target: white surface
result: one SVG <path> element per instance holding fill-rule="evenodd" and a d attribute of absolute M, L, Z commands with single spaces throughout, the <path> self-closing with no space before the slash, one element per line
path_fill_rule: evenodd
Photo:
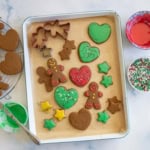
<path fill-rule="evenodd" d="M 123 44 L 125 64 L 127 67 L 132 59 L 142 56 L 150 55 L 150 51 L 143 51 L 136 48 L 131 45 L 126 38 L 124 32 L 125 28 L 125 24 L 128 18 L 134 13 L 140 10 L 150 10 L 150 0 L 120 0 L 122 1 L 114 0 L 52 0 L 27 0 L 23 1 L 15 0 L 0 0 L 0 15 L 4 21 L 8 23 L 19 32 L 21 39 L 22 37 L 22 25 L 25 18 L 29 16 L 42 15 L 60 13 L 64 13 L 103 10 L 114 10 L 119 14 L 121 18 L 122 30 Z M 31 142 L 30 140 L 23 131 L 15 134 L 9 134 L 1 130 L 0 131 L 0 143 L 1 149 L 10 150 L 41 150 L 50 149 L 54 150 L 58 149 L 71 150 L 100 150 L 98 149 L 108 150 L 112 149 L 117 150 L 150 150 L 150 115 L 149 111 L 150 103 L 150 94 L 143 94 L 133 91 L 127 81 L 127 89 L 129 116 L 130 125 L 130 129 L 129 134 L 125 137 L 120 139 L 98 140 L 94 141 L 76 142 L 63 143 L 51 144 L 46 144 L 38 146 Z M 26 96 L 25 89 L 24 72 L 21 78 L 16 87 L 11 94 L 12 99 L 26 104 Z"/>

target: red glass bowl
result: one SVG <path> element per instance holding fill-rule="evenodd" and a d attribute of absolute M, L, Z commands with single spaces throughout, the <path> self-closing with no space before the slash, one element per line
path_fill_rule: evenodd
<path fill-rule="evenodd" d="M 150 11 L 140 11 L 138 12 L 137 12 L 130 17 L 127 22 L 126 27 L 126 31 L 125 29 L 126 35 L 127 37 L 130 42 L 135 46 L 139 48 L 144 50 L 148 50 L 149 49 L 150 51 Z M 143 44 L 137 44 L 137 42 L 135 42 L 135 41 L 132 37 L 131 31 L 133 27 L 134 26 L 136 26 L 134 25 L 139 23 L 143 23 L 148 27 L 149 27 L 148 35 L 149 37 L 148 36 L 149 41 L 147 43 Z"/>

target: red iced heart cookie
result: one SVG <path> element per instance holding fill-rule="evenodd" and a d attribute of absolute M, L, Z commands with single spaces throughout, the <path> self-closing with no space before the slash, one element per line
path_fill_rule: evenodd
<path fill-rule="evenodd" d="M 89 67 L 87 66 L 82 66 L 80 69 L 76 68 L 72 68 L 69 73 L 69 76 L 72 82 L 76 85 L 81 87 L 87 84 L 91 77 L 91 71 Z"/>
<path fill-rule="evenodd" d="M 0 33 L 0 48 L 6 50 L 7 51 L 11 51 L 15 50 L 18 46 L 19 42 L 19 38 L 18 33 L 13 29 L 11 29 L 7 31 L 5 35 L 4 35 Z"/>
<path fill-rule="evenodd" d="M 144 23 L 138 23 L 134 25 L 131 29 L 131 37 L 134 42 L 139 45 L 143 45 L 148 43 L 149 41 L 150 43 L 150 27 Z"/>

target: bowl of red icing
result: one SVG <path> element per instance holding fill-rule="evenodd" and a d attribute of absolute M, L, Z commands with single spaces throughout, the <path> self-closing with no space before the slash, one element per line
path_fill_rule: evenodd
<path fill-rule="evenodd" d="M 129 41 L 135 46 L 142 49 L 147 50 L 149 49 L 150 51 L 150 11 L 140 11 L 138 12 L 137 12 L 130 17 L 127 22 L 126 27 L 126 35 Z"/>

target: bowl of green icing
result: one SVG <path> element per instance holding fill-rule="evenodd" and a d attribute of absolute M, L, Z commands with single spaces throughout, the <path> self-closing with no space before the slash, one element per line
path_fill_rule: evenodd
<path fill-rule="evenodd" d="M 18 125 L 11 117 L 7 116 L 6 112 L 5 114 L 5 109 L 6 109 L 12 113 L 21 124 L 26 125 L 28 121 L 28 114 L 26 109 L 22 104 L 11 101 L 9 102 L 4 103 L 4 105 L 2 109 L 0 111 L 0 128 L 4 129 L 6 131 L 10 132 L 14 132 L 18 131 L 19 127 Z"/>

